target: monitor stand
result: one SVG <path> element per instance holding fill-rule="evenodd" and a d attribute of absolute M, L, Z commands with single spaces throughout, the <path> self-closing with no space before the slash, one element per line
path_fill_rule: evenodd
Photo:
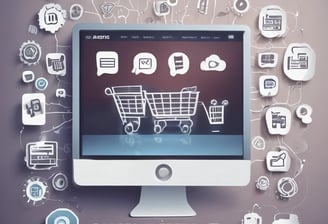
<path fill-rule="evenodd" d="M 192 209 L 187 200 L 186 190 L 186 186 L 142 186 L 141 191 L 139 203 L 137 205 L 130 213 L 130 217 L 180 217 L 195 216 L 196 212 Z"/>

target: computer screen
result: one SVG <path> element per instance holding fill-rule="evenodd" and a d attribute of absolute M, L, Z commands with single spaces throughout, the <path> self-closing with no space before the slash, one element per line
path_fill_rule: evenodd
<path fill-rule="evenodd" d="M 217 185 L 246 185 L 249 180 L 249 81 L 249 31 L 247 27 L 237 26 L 126 25 L 78 24 L 73 31 L 73 165 L 75 182 L 81 185 Z M 189 171 L 194 175 L 185 175 Z M 168 174 L 164 179 L 162 173 Z"/>

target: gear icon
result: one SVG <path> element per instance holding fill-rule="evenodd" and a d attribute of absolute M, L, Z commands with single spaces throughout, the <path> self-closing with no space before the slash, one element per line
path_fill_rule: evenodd
<path fill-rule="evenodd" d="M 47 182 L 40 179 L 42 178 L 39 177 L 31 177 L 33 178 L 29 178 L 24 185 L 23 194 L 24 192 L 23 197 L 26 198 L 27 198 L 27 203 L 32 203 L 33 206 L 36 206 L 44 204 L 44 201 L 48 198 L 49 194 Z"/>
<path fill-rule="evenodd" d="M 20 60 L 25 64 L 29 65 L 29 66 L 38 64 L 41 57 L 41 48 L 39 44 L 34 41 L 32 41 L 28 40 L 27 42 L 23 42 L 23 43 L 20 48 L 19 51 Z"/>
<path fill-rule="evenodd" d="M 44 30 L 52 33 L 53 34 L 61 28 L 65 23 L 66 11 L 62 9 L 62 7 L 58 4 L 53 3 L 49 3 L 49 4 L 44 5 L 40 10 L 38 14 L 39 20 L 39 25 L 40 29 L 44 29 Z"/>

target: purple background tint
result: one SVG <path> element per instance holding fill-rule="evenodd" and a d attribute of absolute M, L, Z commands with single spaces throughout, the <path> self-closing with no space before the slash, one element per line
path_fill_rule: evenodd
<path fill-rule="evenodd" d="M 271 73 L 278 75 L 282 85 L 279 91 L 279 100 L 284 102 L 290 85 L 296 84 L 283 75 L 282 68 L 283 47 L 287 47 L 287 43 L 298 42 L 308 42 L 315 51 L 317 56 L 316 76 L 312 80 L 303 84 L 302 95 L 302 102 L 310 104 L 313 108 L 313 122 L 307 129 L 295 119 L 291 132 L 284 140 L 289 144 L 296 145 L 295 149 L 300 149 L 298 155 L 307 160 L 303 172 L 298 178 L 299 192 L 296 197 L 286 201 L 275 199 L 275 183 L 281 176 L 294 175 L 293 169 L 289 174 L 277 174 L 271 175 L 266 171 L 263 162 L 254 162 L 252 166 L 252 175 L 249 187 L 188 187 L 189 200 L 199 215 L 192 218 L 161 218 L 135 219 L 128 217 L 128 213 L 138 201 L 139 187 L 90 187 L 80 188 L 72 185 L 63 193 L 54 192 L 50 187 L 51 198 L 43 206 L 35 207 L 28 205 L 22 195 L 23 181 L 32 176 L 40 176 L 48 179 L 54 172 L 63 171 L 72 181 L 71 170 L 71 155 L 67 152 L 71 143 L 71 128 L 63 128 L 60 133 L 40 134 L 40 132 L 51 128 L 61 122 L 66 115 L 49 116 L 45 127 L 23 127 L 21 121 L 21 97 L 23 93 L 35 92 L 34 86 L 21 83 L 21 72 L 28 69 L 33 70 L 38 77 L 44 76 L 48 78 L 47 102 L 58 101 L 54 95 L 59 81 L 45 73 L 45 53 L 55 52 L 55 36 L 42 31 L 36 36 L 29 34 L 27 30 L 29 24 L 37 24 L 36 14 L 46 1 L 36 0 L 31 1 L 15 0 L 13 1 L 3 1 L 0 8 L 0 25 L 1 29 L 0 54 L 0 92 L 1 111 L 0 122 L 1 131 L 0 140 L 1 144 L 0 155 L 0 190 L 1 196 L 0 223 L 24 223 L 43 224 L 46 216 L 53 210 L 60 207 L 66 207 L 76 212 L 82 224 L 102 224 L 135 223 L 140 224 L 189 223 L 204 224 L 214 223 L 227 224 L 239 224 L 244 214 L 252 210 L 253 203 L 258 203 L 262 209 L 255 209 L 263 218 L 263 223 L 272 223 L 274 214 L 278 212 L 297 213 L 302 224 L 316 223 L 321 224 L 327 223 L 328 217 L 328 186 L 327 161 L 328 156 L 327 143 L 327 133 L 328 121 L 327 117 L 328 103 L 326 98 L 328 78 L 327 73 L 328 32 L 326 28 L 328 1 L 322 0 L 309 1 L 305 0 L 251 0 L 251 10 L 241 18 L 232 13 L 224 17 L 215 17 L 220 12 L 225 12 L 231 1 L 210 1 L 208 16 L 197 14 L 196 1 L 190 1 L 188 16 L 184 16 L 184 8 L 189 1 L 180 0 L 173 13 L 173 21 L 170 16 L 166 18 L 166 23 L 205 24 L 221 24 L 232 23 L 249 25 L 252 30 L 252 68 L 254 72 Z M 276 70 L 259 70 L 256 64 L 257 54 L 272 46 L 267 40 L 259 36 L 257 25 L 257 17 L 261 8 L 270 4 L 276 4 L 288 11 L 288 25 L 290 29 L 286 38 L 271 41 L 277 46 L 274 50 L 279 53 L 279 62 Z M 59 141 L 61 163 L 57 169 L 49 171 L 33 172 L 27 169 L 23 160 L 25 143 L 40 140 L 41 138 Z M 40 65 L 29 68 L 18 61 L 18 50 L 22 42 L 31 39 L 38 41 L 42 45 L 43 53 Z M 269 137 L 263 118 L 264 113 L 253 114 L 252 136 L 261 135 L 267 139 L 267 147 L 265 151 L 252 150 L 252 160 L 263 160 L 267 151 L 277 144 L 276 137 Z M 146 23 L 151 21 L 165 24 L 164 18 L 157 18 L 151 13 L 151 0 L 148 9 L 137 19 L 138 13 L 132 12 L 125 22 L 124 16 L 117 19 L 117 23 Z M 268 192 L 261 193 L 254 190 L 254 183 L 259 175 L 270 175 L 273 184 Z M 57 33 L 61 45 L 70 45 L 71 29 L 76 22 L 67 20 L 64 28 Z M 87 13 L 79 22 L 99 22 L 98 17 Z M 133 1 L 134 7 L 141 10 L 146 9 L 147 1 Z M 88 11 L 94 11 L 91 1 L 79 1 Z M 69 91 L 71 78 L 69 69 L 64 81 Z M 58 1 L 65 9 L 69 9 L 72 1 Z M 60 48 L 60 52 L 64 52 L 69 60 L 71 48 Z M 251 101 L 254 109 L 262 107 L 262 101 Z M 257 86 L 258 73 L 252 73 L 253 86 Z M 70 105 L 69 98 L 60 102 Z M 115 9 L 113 13 L 117 17 L 119 10 Z M 122 4 L 129 5 L 128 1 L 121 1 Z M 115 22 L 112 18 L 105 23 Z M 306 142 L 307 150 L 302 150 Z M 23 128 L 23 133 L 20 139 L 20 132 Z M 298 13 L 297 19 L 292 15 Z M 300 33 L 300 27 L 305 30 Z M 101 1 L 95 0 L 96 5 Z M 294 27 L 297 22 L 298 27 Z"/>
<path fill-rule="evenodd" d="M 142 85 L 143 89 L 153 92 L 178 92 L 185 87 L 197 86 L 199 92 L 199 101 L 203 101 L 208 108 L 210 104 L 211 99 L 217 99 L 220 105 L 222 100 L 229 100 L 229 105 L 226 109 L 225 123 L 221 132 L 223 134 L 241 134 L 243 126 L 243 47 L 242 42 L 232 41 L 228 42 L 208 41 L 124 41 L 99 41 L 85 40 L 80 44 L 83 50 L 81 56 L 81 119 L 82 134 L 108 134 L 108 133 L 119 134 L 123 128 L 112 96 L 106 96 L 103 91 L 106 87 L 130 85 Z M 118 58 L 119 70 L 117 74 L 104 74 L 98 77 L 96 63 L 96 53 L 99 51 L 114 51 L 118 53 Z M 131 72 L 133 66 L 134 56 L 142 52 L 148 52 L 153 54 L 157 60 L 157 69 L 154 74 L 150 75 L 142 74 L 136 75 Z M 171 77 L 168 63 L 168 59 L 173 52 L 184 52 L 189 58 L 190 67 L 187 73 L 183 75 L 178 74 L 174 77 Z M 191 118 L 195 122 L 192 133 L 201 133 L 205 134 L 210 133 L 211 129 L 203 107 L 198 104 L 198 108 L 195 116 Z M 213 53 L 219 55 L 220 59 L 225 61 L 227 65 L 225 71 L 207 71 L 205 72 L 200 70 L 200 63 Z M 143 124 L 152 122 L 151 114 L 148 110 L 146 114 L 148 119 L 141 119 L 141 128 L 145 126 Z M 147 133 L 153 133 L 153 129 L 152 124 L 145 128 Z"/>

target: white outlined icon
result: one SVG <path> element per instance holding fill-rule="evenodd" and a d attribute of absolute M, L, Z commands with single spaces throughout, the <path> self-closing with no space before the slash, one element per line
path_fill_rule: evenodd
<path fill-rule="evenodd" d="M 255 136 L 252 141 L 252 145 L 254 149 L 260 150 L 264 150 L 266 146 L 266 143 L 264 138 L 260 136 Z"/>
<path fill-rule="evenodd" d="M 224 71 L 226 67 L 226 62 L 219 57 L 218 55 L 214 54 L 213 54 L 209 56 L 204 60 L 200 63 L 200 69 L 203 71 Z"/>
<path fill-rule="evenodd" d="M 284 107 L 276 106 L 275 106 L 268 109 L 265 116 L 267 127 L 270 134 L 275 135 L 286 135 L 289 133 L 291 126 L 291 114 L 290 110 Z"/>
<path fill-rule="evenodd" d="M 44 125 L 46 122 L 46 110 L 45 106 L 46 98 L 44 94 L 42 93 L 26 93 L 28 94 L 23 94 L 22 99 L 22 123 L 25 125 Z"/>
<path fill-rule="evenodd" d="M 189 69 L 189 59 L 187 55 L 185 53 L 181 52 L 175 52 L 170 55 L 168 59 L 168 65 L 170 69 L 170 74 L 173 78 L 174 77 L 178 74 L 183 75 L 187 73 Z"/>
<path fill-rule="evenodd" d="M 153 4 L 153 9 L 156 16 L 165 16 L 169 14 L 170 14 L 171 10 L 171 8 L 168 2 L 169 1 L 163 0 L 155 0 Z"/>
<path fill-rule="evenodd" d="M 27 144 L 26 145 L 26 152 L 25 159 L 26 165 L 29 169 L 34 170 L 49 170 L 54 167 L 58 167 L 58 143 L 54 141 L 41 141 L 37 142 L 31 142 Z"/>
<path fill-rule="evenodd" d="M 208 1 L 210 0 L 198 0 L 197 5 L 197 9 L 200 14 L 206 15 L 208 10 Z"/>
<path fill-rule="evenodd" d="M 46 56 L 46 64 L 47 70 L 49 74 L 54 75 L 65 76 L 66 74 L 66 58 L 65 54 L 61 53 L 48 53 Z"/>
<path fill-rule="evenodd" d="M 279 151 L 269 151 L 266 156 L 266 165 L 268 170 L 272 172 L 288 172 L 290 167 L 291 160 L 289 155 L 287 151 L 286 150 L 283 150 Z"/>
<path fill-rule="evenodd" d="M 82 6 L 83 5 L 78 4 L 75 4 L 71 5 L 70 9 L 69 13 L 70 11 L 70 19 L 75 20 L 75 21 L 80 19 L 82 17 L 84 10 Z"/>
<path fill-rule="evenodd" d="M 306 124 L 310 124 L 312 121 L 312 116 L 311 118 L 312 112 L 313 110 L 311 106 L 307 104 L 302 104 L 298 106 L 296 110 L 296 115 L 300 120 L 301 118 L 302 123 Z"/>
<path fill-rule="evenodd" d="M 22 75 L 22 79 L 24 83 L 30 83 L 34 81 L 35 79 L 35 75 L 33 71 L 23 71 Z"/>
<path fill-rule="evenodd" d="M 37 26 L 36 26 L 32 24 L 31 23 L 28 27 L 28 31 L 30 34 L 37 35 L 38 34 L 38 30 Z"/>
<path fill-rule="evenodd" d="M 300 224 L 298 216 L 295 214 L 279 214 L 274 216 L 274 220 L 272 224 Z"/>
<path fill-rule="evenodd" d="M 287 199 L 290 198 L 294 196 L 298 193 L 298 186 L 296 182 L 293 178 L 289 177 L 284 177 L 280 179 L 279 180 L 277 184 L 277 188 L 279 195 L 283 200 L 283 198 Z"/>
<path fill-rule="evenodd" d="M 157 67 L 157 61 L 156 57 L 152 54 L 147 52 L 141 52 L 143 53 L 139 53 L 134 57 L 133 64 L 133 68 L 131 72 L 136 74 L 137 75 L 141 73 L 149 75 L 153 74 L 156 71 Z"/>
<path fill-rule="evenodd" d="M 273 68 L 277 66 L 278 60 L 278 54 L 274 52 L 266 52 L 262 53 L 259 53 L 258 56 L 258 64 L 260 68 Z"/>
<path fill-rule="evenodd" d="M 261 75 L 259 79 L 259 89 L 261 96 L 266 97 L 270 97 L 274 96 L 278 94 L 279 85 L 279 81 L 277 76 L 271 75 Z"/>
<path fill-rule="evenodd" d="M 38 64 L 41 57 L 41 48 L 39 44 L 34 41 L 32 41 L 28 40 L 27 42 L 23 42 L 19 50 L 19 54 L 21 62 L 22 62 L 25 64 L 29 65 L 29 66 Z"/>
<path fill-rule="evenodd" d="M 308 44 L 304 43 L 291 43 L 287 48 L 285 52 L 283 66 L 284 72 L 289 79 L 296 81 L 308 81 L 312 79 L 315 74 L 315 73 L 316 56 L 314 51 Z"/>
<path fill-rule="evenodd" d="M 46 199 L 49 197 L 49 192 L 47 182 L 40 177 L 32 177 L 28 179 L 24 185 L 23 193 L 24 191 L 24 193 L 23 197 L 26 198 L 27 202 L 28 203 L 32 203 L 33 206 L 36 206 L 44 204 Z"/>
<path fill-rule="evenodd" d="M 107 74 L 115 74 L 118 72 L 119 66 L 119 62 L 118 53 L 114 51 L 98 51 L 96 55 L 97 71 L 97 76 L 100 76 L 106 73 Z"/>
<path fill-rule="evenodd" d="M 57 90 L 56 88 L 56 94 L 55 94 L 57 98 L 66 98 L 66 90 L 62 88 L 58 88 Z"/>
<path fill-rule="evenodd" d="M 262 217 L 256 213 L 252 212 L 253 213 L 249 213 L 245 214 L 241 222 L 241 224 L 262 224 Z"/>
<path fill-rule="evenodd" d="M 283 9 L 276 5 L 271 5 L 265 7 L 261 9 L 259 16 L 258 26 L 260 30 L 262 35 L 267 38 L 271 38 L 280 37 L 284 36 L 287 30 L 287 18 L 286 13 Z"/>
<path fill-rule="evenodd" d="M 110 18 L 112 15 L 112 11 L 115 6 L 116 5 L 110 2 L 105 2 L 99 6 L 100 10 L 102 14 L 102 17 L 106 19 L 106 18 Z"/>
<path fill-rule="evenodd" d="M 65 23 L 65 21 L 66 11 L 62 9 L 62 7 L 58 4 L 52 3 L 48 3 L 43 6 L 40 10 L 38 14 L 39 22 L 40 29 L 43 29 L 53 34 L 61 28 Z"/>
<path fill-rule="evenodd" d="M 245 13 L 249 10 L 250 4 L 248 0 L 234 0 L 233 4 L 233 8 L 235 12 L 241 15 Z"/>
<path fill-rule="evenodd" d="M 270 185 L 270 181 L 268 177 L 266 176 L 261 176 L 257 179 L 256 184 L 256 189 L 262 191 L 267 191 L 265 190 L 269 189 Z"/>

